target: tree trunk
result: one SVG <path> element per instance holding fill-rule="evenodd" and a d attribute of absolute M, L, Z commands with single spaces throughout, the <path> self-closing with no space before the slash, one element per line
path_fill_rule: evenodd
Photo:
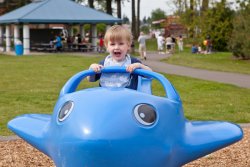
<path fill-rule="evenodd" d="M 136 36 L 136 22 L 135 7 L 135 0 L 133 0 L 131 1 L 132 5 L 131 3 L 132 10 L 131 8 L 132 12 L 132 24 L 131 27 L 132 25 L 131 29 L 134 39 Z"/>
<path fill-rule="evenodd" d="M 88 5 L 89 7 L 94 9 L 94 0 L 88 0 Z"/>
<path fill-rule="evenodd" d="M 117 17 L 120 18 L 121 18 L 121 0 L 116 0 L 117 6 Z"/>
<path fill-rule="evenodd" d="M 203 11 L 207 11 L 209 4 L 209 0 L 202 0 L 202 5 L 201 10 Z"/>
<path fill-rule="evenodd" d="M 106 0 L 106 13 L 112 15 L 112 0 Z"/>
<path fill-rule="evenodd" d="M 188 7 L 187 0 L 184 0 L 185 11 L 189 10 L 188 9 Z"/>
<path fill-rule="evenodd" d="M 194 18 L 194 0 L 190 0 L 190 23 L 194 23 L 193 22 Z M 188 33 L 190 33 L 190 37 L 193 38 L 194 36 L 194 26 L 195 25 L 191 24 L 190 28 L 190 32 Z"/>
<path fill-rule="evenodd" d="M 140 32 L 140 0 L 137 0 L 137 19 L 136 24 L 137 22 L 136 27 L 136 37 L 138 37 Z"/>

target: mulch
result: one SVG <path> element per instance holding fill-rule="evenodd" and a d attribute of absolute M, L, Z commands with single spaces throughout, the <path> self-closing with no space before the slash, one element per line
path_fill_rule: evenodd
<path fill-rule="evenodd" d="M 0 167 L 55 167 L 53 161 L 45 155 L 34 148 L 21 139 L 17 139 L 19 140 L 0 141 Z M 201 158 L 183 166 L 185 167 L 250 167 L 250 128 L 243 128 L 244 134 L 244 138 L 239 142 Z"/>

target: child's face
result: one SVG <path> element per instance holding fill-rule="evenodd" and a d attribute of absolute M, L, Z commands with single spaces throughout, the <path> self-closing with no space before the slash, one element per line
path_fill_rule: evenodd
<path fill-rule="evenodd" d="M 130 47 L 129 43 L 125 40 L 120 40 L 118 41 L 109 41 L 106 47 L 107 47 L 108 52 L 110 53 L 113 59 L 117 61 L 121 61 L 124 60 L 127 53 L 130 48 Z"/>

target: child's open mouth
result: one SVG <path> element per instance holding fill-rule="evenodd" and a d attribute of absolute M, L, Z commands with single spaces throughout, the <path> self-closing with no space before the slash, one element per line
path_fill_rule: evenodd
<path fill-rule="evenodd" d="M 120 57 L 121 55 L 121 51 L 115 51 L 113 52 L 116 57 Z"/>

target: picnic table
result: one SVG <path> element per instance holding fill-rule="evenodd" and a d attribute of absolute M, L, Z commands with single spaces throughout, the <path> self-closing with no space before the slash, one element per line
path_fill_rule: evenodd
<path fill-rule="evenodd" d="M 67 46 L 66 50 L 70 51 L 74 51 L 85 52 L 94 51 L 92 50 L 96 47 L 92 46 L 92 44 L 90 43 L 80 43 L 78 44 L 74 43 L 68 43 Z"/>
<path fill-rule="evenodd" d="M 55 49 L 54 45 L 52 45 L 49 43 L 37 43 L 33 45 L 32 45 L 31 49 L 35 51 L 39 51 L 43 52 L 43 51 L 47 52 L 51 52 L 56 51 L 56 47 Z"/>
<path fill-rule="evenodd" d="M 63 44 L 63 48 L 62 51 L 73 52 L 89 52 L 94 50 L 96 46 L 92 46 L 92 44 L 90 43 L 82 43 L 78 44 L 72 43 L 66 43 L 68 44 Z M 36 43 L 31 46 L 31 50 L 41 52 L 55 52 L 56 50 L 55 46 L 50 44 L 51 43 Z"/>

